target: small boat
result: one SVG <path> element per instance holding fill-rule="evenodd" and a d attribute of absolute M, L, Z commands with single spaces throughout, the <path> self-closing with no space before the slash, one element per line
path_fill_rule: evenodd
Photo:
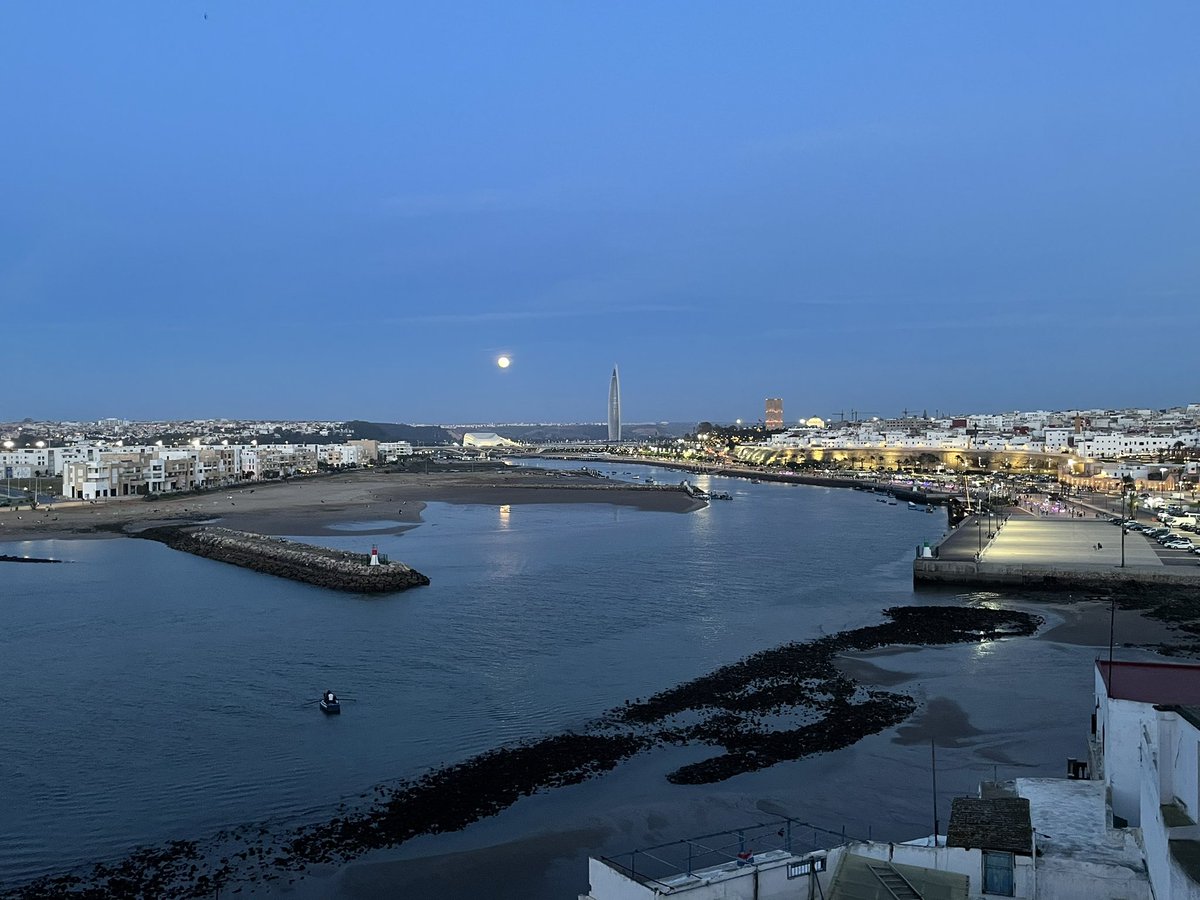
<path fill-rule="evenodd" d="M 322 711 L 326 714 L 331 715 L 340 714 L 341 710 L 340 703 L 335 694 L 331 691 L 325 691 L 319 704 Z"/>
<path fill-rule="evenodd" d="M 922 508 L 914 502 L 910 501 L 906 504 L 909 510 L 919 510 Z"/>
<path fill-rule="evenodd" d="M 888 505 L 897 505 L 897 500 L 893 499 L 890 499 L 886 501 Z"/>
<path fill-rule="evenodd" d="M 926 506 L 925 511 L 930 514 L 934 513 L 934 505 L 930 504 Z"/>

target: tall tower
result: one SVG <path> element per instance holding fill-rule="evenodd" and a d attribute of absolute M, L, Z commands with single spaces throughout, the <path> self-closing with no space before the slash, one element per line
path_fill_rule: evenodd
<path fill-rule="evenodd" d="M 783 428 L 783 403 L 782 398 L 767 398 L 765 404 L 765 427 L 769 430 L 777 430 Z"/>
<path fill-rule="evenodd" d="M 621 438 L 620 394 L 618 370 L 614 364 L 610 385 L 608 404 L 608 440 L 612 442 L 619 442 Z"/>

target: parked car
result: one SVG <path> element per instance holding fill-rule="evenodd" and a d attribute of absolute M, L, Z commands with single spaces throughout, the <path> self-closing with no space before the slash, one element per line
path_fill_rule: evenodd
<path fill-rule="evenodd" d="M 1165 549 L 1178 550 L 1185 550 L 1189 551 L 1193 550 L 1194 546 L 1190 540 L 1181 539 L 1168 541 L 1164 545 Z"/>

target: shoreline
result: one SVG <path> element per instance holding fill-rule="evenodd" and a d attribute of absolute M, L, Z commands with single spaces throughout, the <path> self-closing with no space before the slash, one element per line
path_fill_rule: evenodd
<path fill-rule="evenodd" d="M 428 502 L 479 505 L 571 503 L 605 503 L 658 512 L 689 513 L 707 505 L 674 487 L 615 484 L 539 470 L 514 468 L 500 471 L 419 474 L 365 470 L 319 478 L 247 484 L 182 495 L 154 495 L 151 500 L 135 497 L 64 507 L 0 512 L 0 543 L 52 539 L 76 540 L 120 537 L 145 528 L 173 525 L 217 524 L 228 528 L 279 536 L 333 536 L 346 534 L 333 527 L 339 523 L 381 521 L 380 529 L 355 530 L 357 535 L 399 534 L 422 523 L 421 513 Z"/>
<path fill-rule="evenodd" d="M 694 464 L 684 462 L 599 455 L 575 456 L 557 454 L 542 456 L 518 457 L 532 459 L 547 459 L 578 462 L 597 462 L 609 464 L 642 465 L 694 474 L 772 482 L 844 489 L 869 489 L 875 492 L 891 492 L 897 499 L 935 505 L 944 505 L 950 496 L 940 492 L 928 493 L 897 485 L 885 481 L 799 474 L 791 472 L 762 470 L 748 467 Z"/>
<path fill-rule="evenodd" d="M 908 693 L 885 691 L 857 681 L 837 664 L 842 654 L 898 647 L 936 647 L 1034 635 L 1043 619 L 1031 613 L 982 607 L 915 606 L 887 608 L 880 623 L 770 648 L 643 699 L 610 709 L 578 731 L 558 731 L 536 739 L 500 746 L 393 786 L 377 785 L 371 805 L 359 810 L 338 809 L 331 818 L 274 832 L 248 823 L 206 837 L 138 848 L 119 860 L 84 865 L 11 888 L 2 896 L 30 900 L 120 883 L 134 894 L 144 891 L 182 897 L 211 896 L 215 888 L 317 876 L 329 866 L 343 867 L 373 852 L 395 848 L 418 837 L 459 830 L 501 812 L 527 796 L 596 779 L 631 760 L 662 747 L 693 748 L 704 755 L 665 774 L 671 784 L 711 784 L 776 765 L 840 750 L 904 723 L 921 705 Z"/>

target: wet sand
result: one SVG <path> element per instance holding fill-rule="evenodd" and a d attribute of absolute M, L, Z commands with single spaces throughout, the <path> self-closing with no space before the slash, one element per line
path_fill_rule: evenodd
<path fill-rule="evenodd" d="M 1048 629 L 1040 635 L 1040 639 L 1083 646 L 1108 647 L 1111 623 L 1114 646 L 1156 646 L 1169 644 L 1179 639 L 1180 634 L 1167 623 L 1146 617 L 1142 611 L 1117 608 L 1114 621 L 1111 616 L 1111 602 L 1088 600 L 1069 605 L 1055 604 L 1053 609 L 1064 621 Z"/>
<path fill-rule="evenodd" d="M 186 495 L 156 495 L 150 501 L 139 497 L 70 505 L 60 504 L 45 510 L 0 511 L 0 541 L 110 537 L 156 525 L 207 522 L 235 529 L 273 535 L 326 536 L 345 533 L 332 528 L 339 523 L 381 521 L 380 529 L 356 530 L 356 534 L 397 534 L 421 522 L 421 512 L 428 502 L 492 505 L 566 503 L 610 503 L 649 511 L 691 512 L 706 504 L 668 486 L 618 485 L 581 476 L 526 469 L 498 471 L 439 473 L 390 473 L 374 470 L 272 483 L 256 483 Z"/>

